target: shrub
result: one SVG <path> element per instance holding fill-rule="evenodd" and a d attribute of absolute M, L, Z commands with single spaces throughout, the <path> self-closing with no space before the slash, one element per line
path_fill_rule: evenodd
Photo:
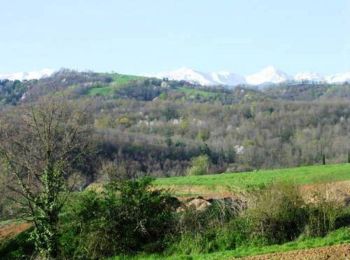
<path fill-rule="evenodd" d="M 188 169 L 187 174 L 188 175 L 202 175 L 207 174 L 209 169 L 210 161 L 209 157 L 206 155 L 201 155 L 199 156 L 191 159 L 191 167 Z"/>
<path fill-rule="evenodd" d="M 262 244 L 272 244 L 290 241 L 298 237 L 303 231 L 307 217 L 304 202 L 299 192 L 298 187 L 291 185 L 281 183 L 279 184 L 274 184 L 258 193 L 258 195 L 253 204 L 247 211 L 244 217 L 248 219 L 250 227 L 251 238 L 252 240 Z"/>
<path fill-rule="evenodd" d="M 191 208 L 187 209 L 179 215 L 177 230 L 176 234 L 172 238 L 172 243 L 167 250 L 167 253 L 188 254 L 196 254 L 213 252 L 219 250 L 234 249 L 236 244 L 235 241 L 236 231 L 230 229 L 232 220 L 234 220 L 239 213 L 232 205 L 225 200 L 213 200 L 208 208 L 204 211 Z"/>
<path fill-rule="evenodd" d="M 100 194 L 90 191 L 81 196 L 75 204 L 68 209 L 66 214 L 62 232 L 63 234 L 61 241 L 65 250 L 65 257 L 72 258 L 85 257 L 93 259 L 122 254 L 132 254 L 139 251 L 150 252 L 162 251 L 166 245 L 166 237 L 174 229 L 174 211 L 176 200 L 172 199 L 169 194 L 163 191 L 152 188 L 150 179 L 143 179 L 134 181 L 123 181 L 116 183 L 109 184 L 104 192 Z"/>
<path fill-rule="evenodd" d="M 308 204 L 308 214 L 307 225 L 305 229 L 305 235 L 313 237 L 318 236 L 324 236 L 333 231 L 337 228 L 344 226 L 349 225 L 350 221 L 350 213 L 348 209 L 342 205 L 338 201 L 332 200 L 328 200 L 319 192 L 316 196 L 316 202 Z"/>

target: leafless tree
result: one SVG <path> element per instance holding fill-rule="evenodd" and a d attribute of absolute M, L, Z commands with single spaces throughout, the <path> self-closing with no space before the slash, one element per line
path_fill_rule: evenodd
<path fill-rule="evenodd" d="M 58 239 L 58 222 L 60 212 L 68 197 L 69 192 L 74 188 L 74 181 L 69 180 L 78 172 L 79 165 L 83 163 L 86 156 L 90 151 L 89 147 L 91 130 L 87 112 L 60 98 L 43 100 L 33 105 L 25 105 L 2 115 L 0 119 L 0 157 L 8 173 L 15 177 L 18 185 L 9 187 L 22 195 L 30 213 L 31 218 L 34 224 L 34 239 L 38 253 L 43 257 L 49 259 L 56 258 L 59 252 Z"/>

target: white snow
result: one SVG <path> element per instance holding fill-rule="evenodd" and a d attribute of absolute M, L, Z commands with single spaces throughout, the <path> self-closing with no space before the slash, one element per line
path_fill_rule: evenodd
<path fill-rule="evenodd" d="M 203 85 L 213 85 L 214 83 L 210 78 L 210 76 L 206 74 L 189 68 L 184 67 L 177 70 L 169 72 L 163 72 L 152 75 L 147 75 L 149 76 L 153 76 L 159 78 L 167 78 L 170 80 L 183 80 L 187 81 L 191 83 Z"/>
<path fill-rule="evenodd" d="M 48 77 L 54 73 L 54 70 L 50 69 L 43 69 L 38 71 L 24 72 L 18 72 L 14 73 L 0 74 L 0 79 L 17 80 L 26 80 L 39 79 L 44 77 Z"/>
<path fill-rule="evenodd" d="M 285 82 L 291 79 L 291 77 L 283 71 L 279 70 L 272 66 L 269 66 L 254 74 L 246 76 L 246 80 L 249 85 L 259 85 L 271 83 L 274 84 Z"/>
<path fill-rule="evenodd" d="M 195 84 L 206 86 L 220 85 L 234 87 L 240 85 L 246 85 L 257 86 L 257 87 L 269 84 L 277 84 L 290 81 L 299 82 L 307 81 L 310 82 L 325 82 L 333 84 L 341 84 L 346 82 L 350 82 L 350 71 L 326 76 L 313 72 L 301 72 L 294 75 L 293 77 L 286 73 L 272 66 L 269 66 L 256 73 L 245 76 L 227 71 L 211 72 L 207 73 L 184 67 L 173 71 L 144 75 L 144 76 L 160 78 L 160 79 L 167 78 L 170 80 L 183 80 Z M 19 80 L 25 80 L 38 79 L 48 77 L 54 73 L 55 71 L 51 69 L 43 69 L 38 71 L 10 73 L 4 74 L 0 74 L 0 79 Z"/>
<path fill-rule="evenodd" d="M 246 81 L 244 77 L 240 75 L 226 71 L 222 71 L 220 72 L 214 72 L 210 74 L 212 81 L 213 81 L 217 84 L 215 85 L 222 85 L 235 86 L 239 85 L 246 84 Z"/>
<path fill-rule="evenodd" d="M 335 84 L 341 84 L 346 82 L 350 82 L 350 71 L 348 72 L 325 76 L 314 72 L 303 72 L 297 73 L 293 76 L 292 76 L 273 66 L 269 66 L 256 73 L 245 76 L 242 76 L 238 74 L 227 71 L 213 72 L 208 73 L 202 72 L 188 68 L 181 68 L 174 71 L 145 75 L 147 76 L 151 76 L 159 78 L 167 78 L 171 80 L 184 80 L 195 84 L 206 85 L 206 86 L 219 85 L 229 86 L 233 87 L 239 85 L 249 85 L 257 87 L 272 84 L 277 84 L 285 82 L 303 82 L 305 81 L 319 83 L 323 82 Z"/>
<path fill-rule="evenodd" d="M 333 83 L 338 84 L 348 82 L 350 82 L 350 70 L 349 72 L 341 73 L 339 73 L 332 75 L 326 77 L 326 81 L 329 83 Z"/>
<path fill-rule="evenodd" d="M 234 86 L 246 83 L 244 77 L 237 74 L 225 71 L 208 73 L 198 71 L 188 68 L 184 67 L 174 71 L 151 74 L 145 76 L 152 76 L 158 78 L 167 78 L 170 80 L 184 80 L 194 84 L 206 85 L 210 86 L 211 85 L 225 85 Z"/>

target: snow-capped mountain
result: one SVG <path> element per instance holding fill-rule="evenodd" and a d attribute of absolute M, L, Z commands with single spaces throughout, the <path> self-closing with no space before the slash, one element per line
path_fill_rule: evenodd
<path fill-rule="evenodd" d="M 0 74 L 0 79 L 17 80 L 26 80 L 39 79 L 44 77 L 48 77 L 54 73 L 54 70 L 50 69 L 41 69 L 43 70 L 28 72 L 21 72 L 4 74 Z"/>
<path fill-rule="evenodd" d="M 337 84 L 341 83 L 350 82 L 350 71 L 348 72 L 343 73 L 339 73 L 329 76 L 328 76 L 325 78 L 328 83 L 332 83 Z"/>
<path fill-rule="evenodd" d="M 177 70 L 168 72 L 163 72 L 152 75 L 146 75 L 149 76 L 153 76 L 159 78 L 167 78 L 170 80 L 183 80 L 187 81 L 191 83 L 203 85 L 213 85 L 213 82 L 208 74 L 201 72 L 188 68 L 183 67 Z"/>
<path fill-rule="evenodd" d="M 324 76 L 320 75 L 322 74 L 311 72 L 301 72 L 303 73 L 298 73 L 294 76 L 294 80 L 298 82 L 306 81 L 315 82 L 324 82 L 325 80 Z"/>
<path fill-rule="evenodd" d="M 277 84 L 285 82 L 302 82 L 306 81 L 308 82 L 337 84 L 341 84 L 346 82 L 350 82 L 350 72 L 340 73 L 332 75 L 324 76 L 318 73 L 312 72 L 304 72 L 298 73 L 292 76 L 272 66 L 269 66 L 256 73 L 245 76 L 230 72 L 225 71 L 221 72 L 216 72 L 206 73 L 187 68 L 183 68 L 173 71 L 149 75 L 146 75 L 161 78 L 167 78 L 173 80 L 184 80 L 192 83 L 209 86 L 216 85 L 230 86 L 232 87 L 240 85 L 248 85 L 256 87 Z"/>
<path fill-rule="evenodd" d="M 216 72 L 208 73 L 201 72 L 188 68 L 183 67 L 177 70 L 172 71 L 146 75 L 147 76 L 151 76 L 159 78 L 167 78 L 171 80 L 183 80 L 187 81 L 191 83 L 210 86 L 213 85 L 221 85 L 236 86 L 242 84 L 246 84 L 245 78 L 237 74 L 224 71 L 220 72 Z"/>
<path fill-rule="evenodd" d="M 282 71 L 277 69 L 273 66 L 269 66 L 254 74 L 246 76 L 246 80 L 249 85 L 255 85 L 272 84 L 276 84 L 288 81 L 292 79 L 289 75 Z"/>
<path fill-rule="evenodd" d="M 171 80 L 183 80 L 195 84 L 199 84 L 205 86 L 210 86 L 219 85 L 233 87 L 240 85 L 249 85 L 255 87 L 261 87 L 261 86 L 277 84 L 285 82 L 303 82 L 305 81 L 319 83 L 321 82 L 333 84 L 341 84 L 346 82 L 350 83 L 350 71 L 326 76 L 324 76 L 318 73 L 310 72 L 304 72 L 298 73 L 292 76 L 272 66 L 269 66 L 256 73 L 245 76 L 230 72 L 227 71 L 213 72 L 208 73 L 199 71 L 184 67 L 173 71 L 150 74 L 143 75 L 143 76 L 161 78 L 159 79 L 167 78 Z M 15 80 L 25 80 L 38 79 L 51 76 L 55 71 L 51 69 L 43 69 L 38 71 L 37 71 L 0 74 L 0 80 L 4 79 Z"/>
<path fill-rule="evenodd" d="M 188 68 L 181 68 L 177 70 L 168 72 L 159 73 L 146 76 L 153 76 L 159 78 L 167 78 L 173 80 L 184 80 L 192 83 L 209 86 L 214 85 L 236 86 L 239 85 L 251 85 L 255 86 L 267 84 L 276 84 L 288 81 L 294 79 L 282 71 L 277 69 L 272 66 L 268 66 L 259 72 L 245 77 L 238 74 L 225 71 L 219 72 L 215 72 L 207 73 L 201 72 Z"/>
<path fill-rule="evenodd" d="M 233 73 L 225 71 L 221 71 L 223 72 L 214 72 L 210 74 L 212 80 L 217 86 L 217 84 L 222 85 L 234 86 L 246 84 L 246 81 L 244 77 L 240 75 Z"/>

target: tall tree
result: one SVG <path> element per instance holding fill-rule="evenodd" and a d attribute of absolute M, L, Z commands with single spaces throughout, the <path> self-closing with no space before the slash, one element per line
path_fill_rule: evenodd
<path fill-rule="evenodd" d="M 22 195 L 29 210 L 30 216 L 34 224 L 34 241 L 39 254 L 46 259 L 54 259 L 59 255 L 58 234 L 58 222 L 60 212 L 68 197 L 69 192 L 73 190 L 75 182 L 71 179 L 77 172 L 90 150 L 89 143 L 91 131 L 88 114 L 71 103 L 62 99 L 47 99 L 33 105 L 24 105 L 13 111 L 3 115 L 0 120 L 0 157 L 7 170 L 17 181 L 18 185 L 10 188 Z"/>

